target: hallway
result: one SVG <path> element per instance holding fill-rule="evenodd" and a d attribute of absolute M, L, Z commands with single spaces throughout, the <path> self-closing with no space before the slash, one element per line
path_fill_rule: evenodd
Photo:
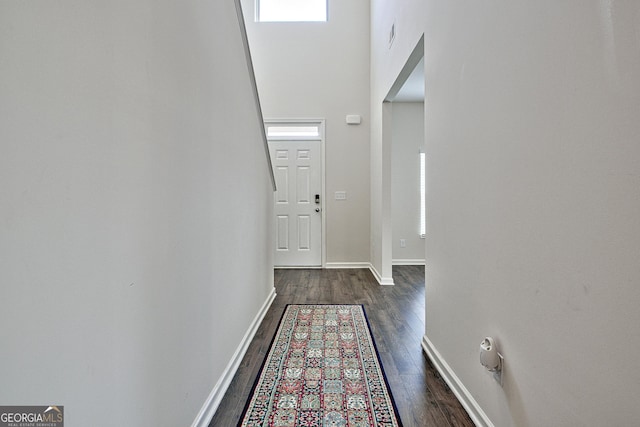
<path fill-rule="evenodd" d="M 396 286 L 380 286 L 368 270 L 353 269 L 305 270 L 276 270 L 274 278 L 277 296 L 255 336 L 242 363 L 209 427 L 228 427 L 237 423 L 274 334 L 285 306 L 289 304 L 314 304 L 351 303 L 364 305 L 375 341 L 404 427 L 447 426 L 474 426 L 467 414 L 423 353 L 420 343 L 424 332 L 424 266 L 397 266 L 392 270 Z"/>

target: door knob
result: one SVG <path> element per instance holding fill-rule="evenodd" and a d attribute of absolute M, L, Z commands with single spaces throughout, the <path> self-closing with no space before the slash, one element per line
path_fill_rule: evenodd
<path fill-rule="evenodd" d="M 315 210 L 316 212 L 320 212 L 320 208 L 316 208 Z"/>

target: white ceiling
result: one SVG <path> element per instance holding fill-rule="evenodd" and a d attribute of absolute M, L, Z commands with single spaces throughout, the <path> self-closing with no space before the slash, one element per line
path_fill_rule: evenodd
<path fill-rule="evenodd" d="M 396 96 L 394 97 L 393 102 L 424 102 L 425 87 L 424 84 L 424 57 L 416 66 L 403 85 Z"/>

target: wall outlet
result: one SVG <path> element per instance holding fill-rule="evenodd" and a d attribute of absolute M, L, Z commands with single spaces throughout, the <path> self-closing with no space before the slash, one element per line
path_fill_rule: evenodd
<path fill-rule="evenodd" d="M 500 369 L 496 371 L 492 372 L 494 380 L 498 382 L 501 387 L 503 386 L 503 379 L 504 361 L 504 357 L 499 353 L 498 352 L 498 356 L 500 360 Z"/>
<path fill-rule="evenodd" d="M 406 246 L 406 240 L 404 239 L 400 239 L 400 247 L 405 248 Z"/>

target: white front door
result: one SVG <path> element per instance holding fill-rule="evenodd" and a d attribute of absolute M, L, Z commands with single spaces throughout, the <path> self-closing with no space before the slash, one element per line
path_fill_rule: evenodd
<path fill-rule="evenodd" d="M 322 205 L 321 194 L 322 184 L 321 141 L 269 141 L 269 147 L 277 188 L 275 195 L 275 267 L 298 267 L 302 266 L 317 267 L 322 266 Z"/>

